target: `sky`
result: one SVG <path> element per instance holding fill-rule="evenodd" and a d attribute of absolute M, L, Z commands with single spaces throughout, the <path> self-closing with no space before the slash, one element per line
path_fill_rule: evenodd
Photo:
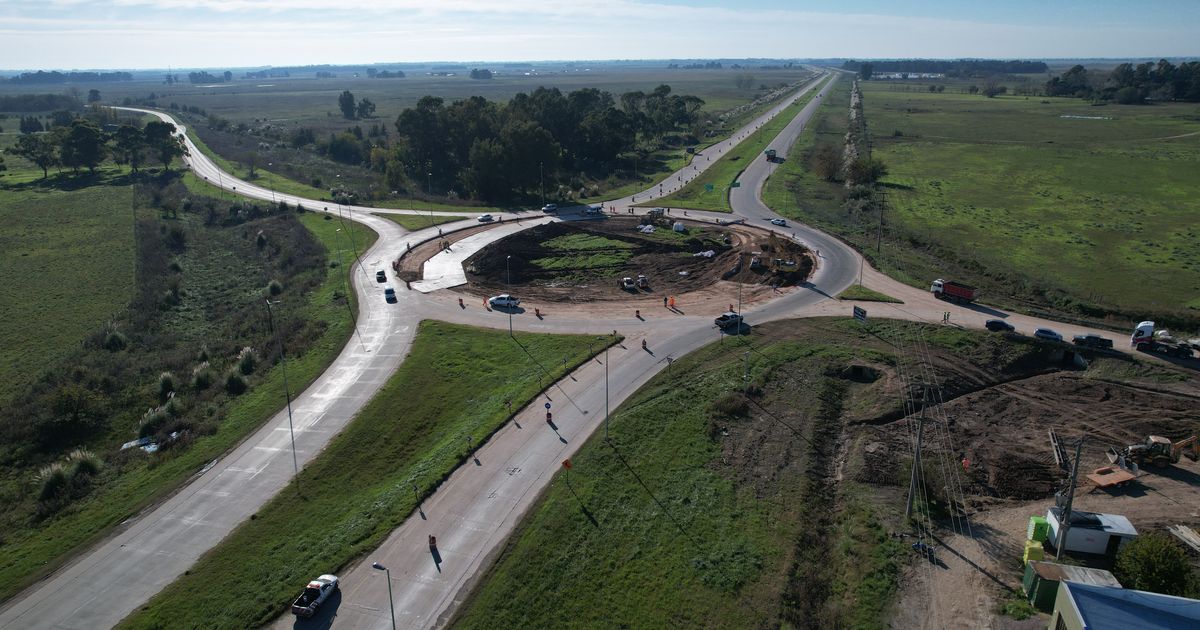
<path fill-rule="evenodd" d="M 10 70 L 71 69 L 201 68 L 434 61 L 488 61 L 707 58 L 897 58 L 910 57 L 1061 58 L 1184 57 L 1200 55 L 1200 0 L 685 0 L 0 0 L 0 38 L 5 42 L 0 67 Z"/>

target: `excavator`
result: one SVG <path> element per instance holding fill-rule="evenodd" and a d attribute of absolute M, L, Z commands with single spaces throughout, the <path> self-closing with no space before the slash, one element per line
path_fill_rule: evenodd
<path fill-rule="evenodd" d="M 1165 467 L 1171 464 L 1178 463 L 1181 455 L 1185 454 L 1194 461 L 1200 459 L 1200 437 L 1194 435 L 1173 443 L 1168 437 L 1150 435 L 1144 443 L 1129 445 L 1123 451 L 1119 451 L 1114 447 L 1110 447 L 1107 457 L 1110 463 L 1117 463 L 1122 457 L 1128 462 L 1133 462 L 1142 467 L 1147 462 L 1159 467 Z"/>

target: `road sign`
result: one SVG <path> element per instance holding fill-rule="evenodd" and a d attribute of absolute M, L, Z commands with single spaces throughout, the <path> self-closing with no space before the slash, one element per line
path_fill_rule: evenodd
<path fill-rule="evenodd" d="M 853 317 L 857 320 L 861 322 L 867 322 L 867 314 L 866 310 L 857 306 L 853 306 Z"/>
<path fill-rule="evenodd" d="M 730 187 L 733 188 L 740 188 L 741 186 L 741 182 L 737 181 L 735 181 L 731 183 Z"/>
<path fill-rule="evenodd" d="M 710 183 L 704 185 L 704 187 L 706 192 L 712 192 L 714 189 L 714 185 Z"/>
<path fill-rule="evenodd" d="M 569 458 L 563 460 L 562 465 L 565 469 L 569 469 L 573 466 Z"/>
<path fill-rule="evenodd" d="M 546 402 L 544 405 L 547 410 L 551 409 L 551 404 L 550 402 Z"/>

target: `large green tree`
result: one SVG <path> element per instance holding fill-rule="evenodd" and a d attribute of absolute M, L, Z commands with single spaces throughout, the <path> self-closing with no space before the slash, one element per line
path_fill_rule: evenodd
<path fill-rule="evenodd" d="M 1158 531 L 1141 535 L 1121 549 L 1117 556 L 1113 571 L 1116 578 L 1127 588 L 1184 597 L 1187 593 L 1193 570 L 1183 549 L 1168 535 Z"/>
<path fill-rule="evenodd" d="M 93 172 L 106 157 L 107 150 L 105 134 L 95 123 L 87 119 L 75 119 L 70 123 L 70 127 L 62 140 L 60 151 L 62 163 L 77 172 L 79 168 L 84 167 Z"/>
<path fill-rule="evenodd" d="M 48 174 L 48 168 L 59 164 L 58 147 L 47 134 L 27 134 L 19 137 L 15 146 L 7 150 L 9 153 L 19 156 L 31 162 L 43 170 L 43 180 Z"/>
<path fill-rule="evenodd" d="M 338 104 L 344 118 L 349 119 L 354 119 L 357 112 L 357 104 L 354 96 L 349 90 L 345 90 L 339 95 Z"/>
<path fill-rule="evenodd" d="M 154 151 L 164 170 L 169 170 L 170 164 L 174 158 L 188 155 L 181 136 L 176 135 L 176 128 L 174 124 L 156 120 L 147 123 L 143 131 L 146 146 L 149 150 Z"/>
<path fill-rule="evenodd" d="M 113 135 L 113 158 L 119 164 L 129 164 L 133 173 L 137 173 L 144 160 L 144 156 L 146 148 L 145 138 L 141 129 L 129 124 L 124 124 Z"/>

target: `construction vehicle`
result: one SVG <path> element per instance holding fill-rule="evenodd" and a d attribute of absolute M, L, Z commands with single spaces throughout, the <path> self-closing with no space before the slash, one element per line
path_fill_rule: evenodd
<path fill-rule="evenodd" d="M 1154 330 L 1154 321 L 1143 321 L 1138 324 L 1131 337 L 1131 346 L 1142 352 L 1150 352 L 1162 354 L 1177 358 L 1188 359 L 1193 358 L 1193 344 L 1175 339 L 1168 330 Z"/>
<path fill-rule="evenodd" d="M 947 281 L 940 279 L 936 279 L 931 286 L 931 292 L 936 298 L 959 302 L 963 302 L 968 303 L 974 301 L 978 296 L 978 292 L 976 288 L 971 286 L 951 281 Z"/>
<path fill-rule="evenodd" d="M 637 277 L 637 287 L 641 289 L 648 289 L 649 287 L 648 279 L 645 275 L 639 274 Z"/>
<path fill-rule="evenodd" d="M 763 153 L 765 153 L 767 162 L 772 162 L 776 161 L 777 157 L 777 151 L 773 149 L 768 149 Z"/>
<path fill-rule="evenodd" d="M 634 279 L 631 277 L 624 277 L 620 282 L 619 287 L 624 290 L 631 291 L 636 289 L 636 285 Z"/>
<path fill-rule="evenodd" d="M 1122 451 L 1110 447 L 1107 457 L 1110 463 L 1118 463 L 1122 457 L 1128 462 L 1133 462 L 1142 467 L 1147 462 L 1159 467 L 1164 467 L 1179 462 L 1181 454 L 1185 454 L 1194 461 L 1200 460 L 1200 438 L 1194 435 L 1179 441 L 1172 442 L 1168 437 L 1150 435 L 1145 442 L 1128 446 Z"/>

